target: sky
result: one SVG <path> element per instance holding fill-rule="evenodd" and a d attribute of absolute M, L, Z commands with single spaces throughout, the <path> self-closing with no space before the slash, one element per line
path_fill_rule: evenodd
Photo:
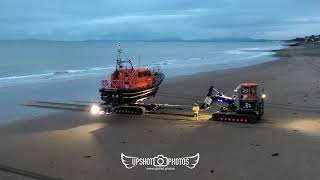
<path fill-rule="evenodd" d="M 313 34 L 320 34 L 320 0 L 196 0 L 90 0 L 0 0 L 0 39 L 6 40 L 34 39 L 72 41 L 77 40 L 147 40 L 170 39 L 181 39 L 186 40 L 220 38 L 244 38 L 281 40 Z"/>

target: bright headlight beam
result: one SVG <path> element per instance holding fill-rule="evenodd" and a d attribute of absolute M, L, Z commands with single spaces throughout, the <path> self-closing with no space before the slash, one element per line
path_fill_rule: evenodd
<path fill-rule="evenodd" d="M 97 105 L 92 105 L 90 109 L 90 113 L 94 115 L 96 115 L 100 113 L 100 107 Z"/>
<path fill-rule="evenodd" d="M 266 94 L 262 94 L 262 97 L 263 99 L 266 98 Z"/>

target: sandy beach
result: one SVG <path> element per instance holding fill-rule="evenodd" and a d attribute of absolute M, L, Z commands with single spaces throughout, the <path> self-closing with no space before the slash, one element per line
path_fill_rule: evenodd
<path fill-rule="evenodd" d="M 0 179 L 31 179 L 31 178 L 8 172 L 1 166 L 12 167 L 55 178 L 80 180 L 81 179 L 198 179 L 263 179 L 267 180 L 278 179 L 317 179 L 320 175 L 319 169 L 320 165 L 320 49 L 319 45 L 309 46 L 305 45 L 281 50 L 277 53 L 281 59 L 249 67 L 240 68 L 203 73 L 171 79 L 167 79 L 161 87 L 158 96 L 151 102 L 187 105 L 191 105 L 195 102 L 203 100 L 210 85 L 214 85 L 218 89 L 228 95 L 232 95 L 234 88 L 242 82 L 255 82 L 263 86 L 267 95 L 265 113 L 261 121 L 255 124 L 239 124 L 223 122 L 217 122 L 209 120 L 210 114 L 215 108 L 201 114 L 200 120 L 196 121 L 187 116 L 150 114 L 144 116 L 124 115 L 112 115 L 100 117 L 95 117 L 87 113 L 67 111 L 55 114 L 25 120 L 0 126 Z M 161 154 L 171 157 L 182 157 L 200 154 L 199 164 L 192 170 L 179 165 L 173 171 L 155 171 L 147 170 L 142 166 L 127 170 L 120 160 L 120 153 L 132 156 L 141 157 L 151 157 Z M 177 112 L 184 114 L 191 114 L 191 110 Z"/>

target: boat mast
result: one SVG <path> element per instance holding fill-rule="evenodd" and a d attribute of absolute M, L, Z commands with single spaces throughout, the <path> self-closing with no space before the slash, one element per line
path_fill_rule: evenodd
<path fill-rule="evenodd" d="M 141 59 L 140 61 L 141 55 L 139 50 L 139 67 L 138 65 L 139 69 L 141 67 L 140 62 L 141 64 Z"/>
<path fill-rule="evenodd" d="M 122 50 L 120 45 L 120 41 L 118 44 L 117 55 L 116 66 L 116 70 L 118 70 L 122 68 L 122 64 L 121 66 L 122 62 L 121 57 Z"/>
<path fill-rule="evenodd" d="M 123 63 L 129 63 L 132 69 L 134 69 L 132 64 L 131 60 L 125 57 L 125 54 L 124 57 L 122 57 L 123 51 L 120 46 L 120 43 L 118 43 L 117 57 L 116 64 L 116 70 L 122 69 L 123 67 Z"/>

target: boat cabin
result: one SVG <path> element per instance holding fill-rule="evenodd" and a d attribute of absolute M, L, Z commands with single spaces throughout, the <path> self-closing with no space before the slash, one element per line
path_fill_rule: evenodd
<path fill-rule="evenodd" d="M 156 81 L 156 77 L 149 69 L 143 68 L 131 69 L 133 68 L 124 68 L 126 69 L 121 69 L 114 71 L 114 72 L 111 76 L 111 85 L 110 83 L 111 88 L 124 89 L 133 89 L 140 88 L 154 84 Z"/>

